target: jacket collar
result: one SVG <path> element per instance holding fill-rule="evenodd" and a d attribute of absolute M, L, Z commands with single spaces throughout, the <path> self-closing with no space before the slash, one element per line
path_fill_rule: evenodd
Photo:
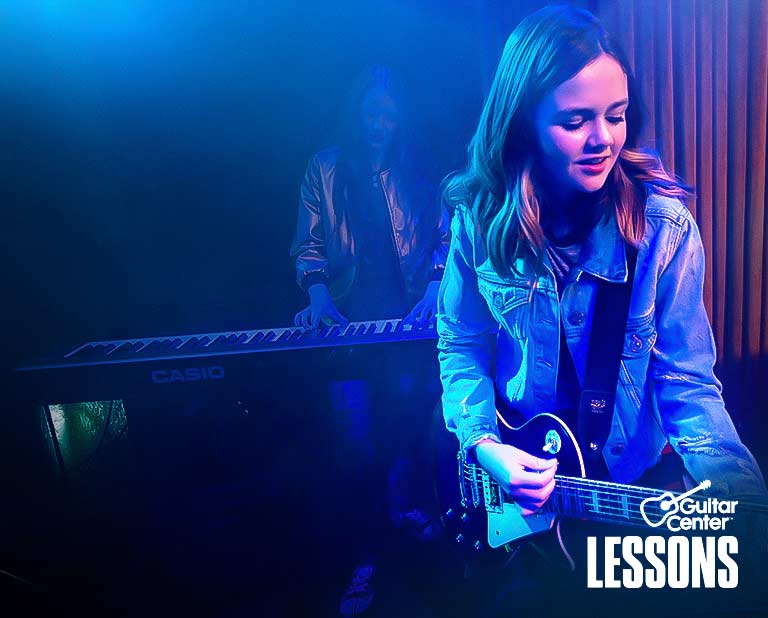
<path fill-rule="evenodd" d="M 615 214 L 611 212 L 610 216 L 602 217 L 595 226 L 586 241 L 581 253 L 578 266 L 577 280 L 585 272 L 597 278 L 611 282 L 622 283 L 627 281 L 627 264 L 625 243 L 620 233 L 616 219 Z"/>

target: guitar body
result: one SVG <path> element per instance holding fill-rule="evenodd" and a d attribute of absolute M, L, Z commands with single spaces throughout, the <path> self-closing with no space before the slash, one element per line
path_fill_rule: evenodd
<path fill-rule="evenodd" d="M 549 530 L 556 524 L 556 514 L 542 510 L 533 514 L 524 516 L 519 506 L 507 500 L 500 488 L 481 467 L 463 461 L 460 457 L 461 501 L 463 508 L 477 509 L 484 507 L 487 512 L 487 543 L 492 548 L 497 548 Z M 558 458 L 558 470 L 575 475 L 584 476 L 583 458 L 573 433 L 559 417 L 549 414 L 540 414 L 516 427 L 502 418 L 499 424 L 500 434 L 504 443 L 509 444 L 543 459 Z"/>
<path fill-rule="evenodd" d="M 488 532 L 487 543 L 493 550 L 510 543 L 522 540 L 528 537 L 550 530 L 556 523 L 556 515 L 549 513 L 536 513 L 526 516 L 522 514 L 519 506 L 513 503 L 507 503 L 501 512 L 489 512 L 487 516 L 488 520 Z"/>
<path fill-rule="evenodd" d="M 547 459 L 558 458 L 558 473 L 563 475 L 585 477 L 586 473 L 582 454 L 574 434 L 564 421 L 554 414 L 542 413 L 516 426 L 511 425 L 507 419 L 499 423 L 499 429 L 502 440 L 505 444 L 509 444 L 540 458 Z"/>

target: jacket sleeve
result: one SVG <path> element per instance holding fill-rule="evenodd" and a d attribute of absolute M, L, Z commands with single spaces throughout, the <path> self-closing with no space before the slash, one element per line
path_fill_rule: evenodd
<path fill-rule="evenodd" d="M 439 241 L 432 255 L 432 267 L 430 277 L 430 281 L 440 281 L 443 277 L 451 240 L 450 223 L 448 212 L 445 206 L 442 203 L 440 207 L 437 234 Z"/>
<path fill-rule="evenodd" d="M 656 305 L 657 340 L 652 352 L 649 370 L 663 428 L 674 450 L 680 455 L 687 470 L 696 481 L 710 480 L 716 493 L 728 495 L 765 493 L 764 480 L 754 458 L 740 439 L 723 402 L 720 383 L 714 374 L 715 350 L 714 340 L 703 302 L 703 288 L 705 261 L 703 248 L 697 226 L 688 214 L 671 249 L 671 256 L 657 282 Z"/>
<path fill-rule="evenodd" d="M 295 260 L 297 283 L 305 292 L 313 283 L 328 283 L 328 261 L 325 240 L 325 235 L 321 211 L 321 180 L 318 160 L 316 156 L 310 160 L 301 186 L 296 229 L 292 243 L 290 253 Z"/>
<path fill-rule="evenodd" d="M 499 439 L 495 410 L 495 400 L 493 382 L 493 367 L 495 359 L 495 337 L 498 327 L 478 289 L 472 247 L 467 231 L 471 219 L 464 209 L 457 209 L 453 217 L 451 228 L 452 236 L 438 299 L 438 313 L 437 326 L 439 338 L 438 345 L 441 379 L 443 387 L 443 410 L 447 429 L 456 434 L 461 449 L 465 450 L 484 438 Z"/>

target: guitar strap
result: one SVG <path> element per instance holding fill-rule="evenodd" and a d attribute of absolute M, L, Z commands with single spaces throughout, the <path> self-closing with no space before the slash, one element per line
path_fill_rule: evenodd
<path fill-rule="evenodd" d="M 619 375 L 621 354 L 623 349 L 630 300 L 637 258 L 637 249 L 625 243 L 628 273 L 626 283 L 616 283 L 598 280 L 597 292 L 588 348 L 584 381 L 578 408 L 578 439 L 585 447 L 582 452 L 589 465 L 602 465 L 601 452 L 610 431 Z"/>

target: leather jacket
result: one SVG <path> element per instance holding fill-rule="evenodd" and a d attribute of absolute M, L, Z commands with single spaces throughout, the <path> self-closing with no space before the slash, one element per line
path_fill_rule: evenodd
<path fill-rule="evenodd" d="M 640 242 L 610 433 L 600 451 L 615 482 L 632 483 L 657 463 L 667 442 L 681 457 L 688 472 L 698 483 L 709 478 L 715 491 L 723 495 L 765 493 L 765 484 L 756 462 L 739 437 L 722 401 L 720 383 L 712 372 L 715 359 L 714 341 L 703 301 L 704 253 L 699 233 L 691 214 L 680 201 L 651 194 L 646 205 L 646 232 Z M 514 276 L 501 278 L 492 266 L 468 208 L 458 207 L 452 222 L 452 241 L 438 302 L 438 329 L 444 413 L 447 426 L 466 450 L 484 438 L 499 440 L 494 402 L 495 392 L 526 418 L 555 409 L 561 323 L 579 381 L 583 382 L 598 279 L 626 282 L 627 270 L 625 247 L 614 216 L 601 220 L 590 233 L 575 267 L 568 273 L 561 298 L 545 253 L 546 274 L 536 276 L 527 262 L 518 259 Z"/>
<path fill-rule="evenodd" d="M 339 148 L 329 148 L 313 156 L 308 165 L 301 189 L 296 232 L 291 247 L 291 256 L 296 258 L 296 273 L 298 285 L 305 290 L 314 283 L 326 283 L 335 302 L 343 302 L 355 280 L 357 247 L 355 238 L 351 230 L 346 206 L 335 203 L 334 186 L 337 162 L 341 152 Z M 450 240 L 448 218 L 443 208 L 435 203 L 416 203 L 403 189 L 400 175 L 395 167 L 380 171 L 380 183 L 385 196 L 392 228 L 392 238 L 409 301 L 414 303 L 423 296 L 429 281 L 441 279 Z"/>

